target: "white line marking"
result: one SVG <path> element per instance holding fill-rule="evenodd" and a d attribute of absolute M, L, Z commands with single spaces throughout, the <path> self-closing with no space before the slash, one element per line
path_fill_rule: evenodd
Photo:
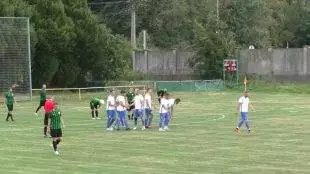
<path fill-rule="evenodd" d="M 220 120 L 225 118 L 225 115 L 221 114 L 223 115 L 219 118 L 213 119 L 213 120 L 217 121 L 215 120 Z"/>

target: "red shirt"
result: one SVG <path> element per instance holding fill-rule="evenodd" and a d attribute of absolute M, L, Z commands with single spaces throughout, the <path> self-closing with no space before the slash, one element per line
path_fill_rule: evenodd
<path fill-rule="evenodd" d="M 46 112 L 52 112 L 55 107 L 55 103 L 53 99 L 46 99 L 44 106 L 45 113 Z"/>

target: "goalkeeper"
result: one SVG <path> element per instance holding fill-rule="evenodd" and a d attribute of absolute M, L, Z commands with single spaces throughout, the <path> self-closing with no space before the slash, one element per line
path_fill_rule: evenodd
<path fill-rule="evenodd" d="M 100 99 L 96 97 L 92 97 L 94 98 L 91 98 L 90 103 L 91 115 L 93 120 L 96 119 L 101 119 L 98 114 L 98 110 L 100 107 L 101 106 L 104 104 L 104 100 Z"/>
<path fill-rule="evenodd" d="M 135 107 L 133 104 L 135 95 L 134 90 L 133 88 L 130 88 L 128 92 L 127 91 L 126 96 L 129 107 L 127 110 L 128 112 L 128 119 L 131 119 L 132 121 L 133 117 L 133 110 Z"/>

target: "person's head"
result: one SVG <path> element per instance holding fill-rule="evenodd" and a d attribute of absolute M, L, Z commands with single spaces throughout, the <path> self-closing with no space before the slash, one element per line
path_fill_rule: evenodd
<path fill-rule="evenodd" d="M 59 104 L 58 102 L 55 102 L 55 109 L 58 108 Z"/>
<path fill-rule="evenodd" d="M 137 87 L 135 90 L 135 94 L 137 95 L 141 92 L 140 91 Z"/>
<path fill-rule="evenodd" d="M 134 90 L 131 86 L 129 89 L 130 92 L 134 92 Z"/>
<path fill-rule="evenodd" d="M 248 97 L 248 91 L 244 91 L 244 96 L 247 97 Z"/>
<path fill-rule="evenodd" d="M 46 84 L 43 84 L 42 87 L 42 89 L 46 89 Z"/>
<path fill-rule="evenodd" d="M 168 99 L 169 98 L 169 94 L 168 93 L 164 93 L 163 96 L 164 99 Z"/>
<path fill-rule="evenodd" d="M 104 105 L 104 103 L 105 103 L 103 99 L 100 99 L 99 101 L 100 105 Z"/>
<path fill-rule="evenodd" d="M 9 87 L 9 91 L 12 92 L 13 90 L 13 88 L 11 87 Z"/>
<path fill-rule="evenodd" d="M 115 96 L 115 90 L 114 89 L 110 89 L 109 92 L 109 94 L 113 96 L 114 94 Z"/>

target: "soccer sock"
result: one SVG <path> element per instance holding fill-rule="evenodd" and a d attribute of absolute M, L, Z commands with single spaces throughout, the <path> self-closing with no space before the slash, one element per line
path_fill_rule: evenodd
<path fill-rule="evenodd" d="M 47 127 L 44 127 L 44 135 L 47 135 Z"/>
<path fill-rule="evenodd" d="M 164 119 L 163 116 L 160 116 L 160 118 L 159 127 L 162 128 L 163 126 Z"/>
<path fill-rule="evenodd" d="M 95 110 L 95 114 L 97 118 L 98 116 L 98 110 Z"/>
<path fill-rule="evenodd" d="M 39 106 L 36 111 L 35 113 L 37 113 L 41 107 L 42 106 Z"/>
<path fill-rule="evenodd" d="M 92 118 L 94 118 L 94 111 L 92 109 L 91 114 L 92 114 Z"/>
<path fill-rule="evenodd" d="M 54 151 L 57 151 L 57 143 L 58 145 L 57 141 L 53 141 L 53 145 Z"/>
<path fill-rule="evenodd" d="M 14 121 L 13 116 L 13 114 L 10 114 L 11 121 Z"/>
<path fill-rule="evenodd" d="M 139 119 L 135 118 L 134 119 L 134 123 L 136 127 L 137 125 L 137 120 Z"/>
<path fill-rule="evenodd" d="M 168 127 L 169 119 L 167 116 L 165 119 L 164 117 L 164 126 L 167 127 Z"/>

